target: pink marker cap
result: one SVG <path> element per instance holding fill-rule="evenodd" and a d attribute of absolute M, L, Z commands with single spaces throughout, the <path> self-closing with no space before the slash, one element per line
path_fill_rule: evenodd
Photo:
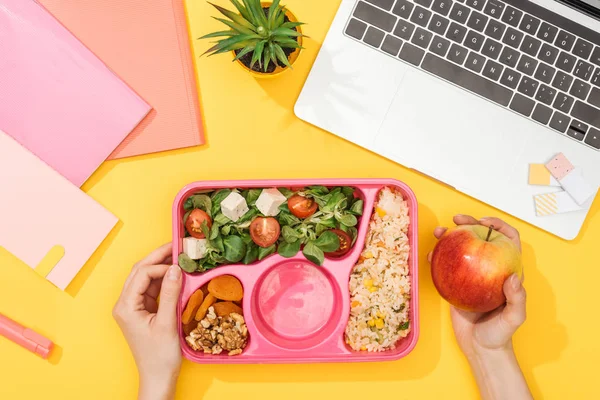
<path fill-rule="evenodd" d="M 32 330 L 24 327 L 12 320 L 0 314 L 0 335 L 4 336 L 8 339 L 36 354 L 45 359 L 49 356 L 54 346 L 52 341 Z"/>

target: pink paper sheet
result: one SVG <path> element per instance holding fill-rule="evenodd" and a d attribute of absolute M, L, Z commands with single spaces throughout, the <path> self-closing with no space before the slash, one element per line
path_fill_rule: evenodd
<path fill-rule="evenodd" d="M 154 108 L 149 114 L 119 146 L 109 158 L 120 158 L 204 144 L 204 137 L 200 111 L 200 104 L 183 0 L 39 0 L 48 10 Z"/>
<path fill-rule="evenodd" d="M 0 245 L 34 269 L 56 244 L 64 248 L 64 256 L 45 278 L 61 289 L 65 289 L 117 223 L 118 219 L 79 189 L 0 130 Z"/>
<path fill-rule="evenodd" d="M 149 112 L 151 107 L 129 87 L 39 4 L 32 0 L 0 0 L 0 128 L 76 185 L 80 186 L 115 149 Z M 95 32 L 102 37 L 104 32 Z"/>

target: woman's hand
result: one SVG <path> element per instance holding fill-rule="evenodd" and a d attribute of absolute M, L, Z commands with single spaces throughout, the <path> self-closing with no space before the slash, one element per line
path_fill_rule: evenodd
<path fill-rule="evenodd" d="M 515 273 L 504 282 L 503 290 L 507 300 L 506 304 L 488 313 L 478 313 L 461 310 L 451 305 L 450 309 L 453 328 L 459 346 L 465 355 L 473 370 L 483 398 L 490 399 L 502 398 L 521 399 L 531 398 L 529 390 L 518 365 L 512 346 L 512 336 L 524 322 L 526 318 L 526 292 L 519 277 Z M 456 215 L 453 221 L 458 225 L 471 225 L 480 224 L 487 227 L 491 226 L 511 239 L 521 249 L 520 237 L 518 231 L 498 218 L 484 218 L 479 221 L 470 216 Z M 437 227 L 434 232 L 435 237 L 439 239 L 448 229 L 443 227 Z M 428 257 L 431 262 L 431 252 Z"/>
<path fill-rule="evenodd" d="M 154 399 L 166 400 L 174 397 L 175 387 L 182 360 L 177 328 L 176 309 L 182 282 L 181 268 L 172 265 L 171 244 L 167 244 L 156 250 L 135 265 L 125 283 L 122 293 L 113 310 L 113 315 L 124 335 L 133 354 L 139 373 L 140 381 L 139 400 Z M 157 302 L 160 293 L 160 306 Z"/>

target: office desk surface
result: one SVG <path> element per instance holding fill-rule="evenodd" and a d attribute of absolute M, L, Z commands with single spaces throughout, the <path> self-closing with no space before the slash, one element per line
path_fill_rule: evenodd
<path fill-rule="evenodd" d="M 177 399 L 375 399 L 476 398 L 477 392 L 468 367 L 454 340 L 447 304 L 435 293 L 425 256 L 435 243 L 431 233 L 436 225 L 449 225 L 455 213 L 469 213 L 479 217 L 497 214 L 518 228 L 522 233 L 529 319 L 515 336 L 515 350 L 536 399 L 598 398 L 597 363 L 599 356 L 597 295 L 600 278 L 598 247 L 600 240 L 600 200 L 596 202 L 579 239 L 565 242 L 434 181 L 298 120 L 291 110 L 340 2 L 336 1 L 288 0 L 287 5 L 306 23 L 306 49 L 293 70 L 274 80 L 255 80 L 230 61 L 229 55 L 199 58 L 209 44 L 193 40 L 209 144 L 203 147 L 105 163 L 83 188 L 122 220 L 68 289 L 62 293 L 2 249 L 0 253 L 0 312 L 45 334 L 61 347 L 49 363 L 0 337 L 0 399 L 133 399 L 137 389 L 137 374 L 132 356 L 110 313 L 132 265 L 150 251 L 171 239 L 171 203 L 179 189 L 191 181 L 223 179 L 340 177 L 393 177 L 410 185 L 419 199 L 421 335 L 416 348 L 407 358 L 391 363 L 360 364 L 203 366 L 184 361 L 177 392 Z M 220 27 L 210 16 L 216 13 L 202 0 L 188 0 L 193 39 Z M 44 212 L 42 195 L 39 209 L 31 212 Z"/>

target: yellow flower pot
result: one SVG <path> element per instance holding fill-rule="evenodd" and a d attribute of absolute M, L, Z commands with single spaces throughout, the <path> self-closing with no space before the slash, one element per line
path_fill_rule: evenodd
<path fill-rule="evenodd" d="M 265 73 L 252 70 L 248 67 L 239 59 L 235 61 L 239 66 L 256 78 L 273 78 L 279 76 L 291 68 L 287 67 L 282 67 L 276 62 L 276 68 L 273 72 L 269 72 Z M 297 48 L 288 57 L 289 65 L 293 65 L 299 56 L 301 49 Z M 298 20 L 294 14 L 287 9 L 285 14 L 288 18 L 290 22 L 298 22 Z M 273 3 L 267 2 L 262 2 L 261 5 L 263 8 L 267 8 Z M 299 45 L 302 46 L 303 42 L 302 36 L 298 36 L 297 39 Z M 298 33 L 302 34 L 302 30 L 301 26 L 296 27 Z M 233 51 L 233 57 L 236 57 L 235 51 Z"/>

